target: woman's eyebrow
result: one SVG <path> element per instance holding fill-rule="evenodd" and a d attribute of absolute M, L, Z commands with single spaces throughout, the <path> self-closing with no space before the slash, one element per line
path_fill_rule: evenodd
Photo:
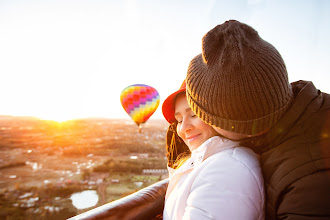
<path fill-rule="evenodd" d="M 191 111 L 191 108 L 189 107 L 184 110 L 187 112 Z"/>

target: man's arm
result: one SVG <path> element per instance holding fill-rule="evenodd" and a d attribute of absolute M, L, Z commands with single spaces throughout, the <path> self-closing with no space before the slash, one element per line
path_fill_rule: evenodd
<path fill-rule="evenodd" d="M 323 170 L 304 177 L 295 182 L 289 186 L 280 198 L 279 205 L 277 211 L 277 219 L 296 220 L 315 220 L 330 219 L 330 170 Z"/>

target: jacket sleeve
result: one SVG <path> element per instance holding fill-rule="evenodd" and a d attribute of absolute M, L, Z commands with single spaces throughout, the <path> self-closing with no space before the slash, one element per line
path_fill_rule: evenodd
<path fill-rule="evenodd" d="M 168 179 L 166 179 L 161 181 L 136 192 L 130 195 L 120 199 L 88 211 L 79 215 L 73 217 L 68 220 L 119 220 L 117 219 L 126 220 L 133 220 L 158 219 L 162 219 L 162 214 L 164 205 L 165 195 L 168 183 Z"/>
<path fill-rule="evenodd" d="M 255 176 L 255 172 L 254 172 L 239 160 L 229 156 L 225 156 L 220 159 L 214 160 L 203 167 L 192 185 L 190 193 L 187 202 L 183 219 L 197 219 L 201 220 L 205 219 L 229 219 L 234 220 L 238 219 L 251 220 L 256 220 L 261 218 L 264 214 L 264 203 L 263 188 L 259 183 L 263 180 L 262 176 Z M 257 169 L 260 174 L 261 172 L 259 164 L 258 166 L 251 169 Z"/>
<path fill-rule="evenodd" d="M 330 219 L 330 170 L 323 170 L 310 175 L 308 175 L 291 184 L 286 190 L 282 195 L 279 200 L 279 204 L 276 218 L 280 219 L 293 220 L 315 220 Z M 269 218 L 273 219 L 272 217 Z"/>

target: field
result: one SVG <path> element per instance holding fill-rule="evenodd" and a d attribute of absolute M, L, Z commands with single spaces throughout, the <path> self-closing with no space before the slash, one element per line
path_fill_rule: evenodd
<path fill-rule="evenodd" d="M 166 168 L 165 137 L 167 126 L 166 120 L 150 120 L 142 126 L 142 133 L 138 132 L 137 126 L 129 120 L 95 118 L 70 121 L 62 123 L 47 121 L 26 117 L 0 116 L 0 219 L 64 219 L 122 197 L 167 177 L 167 173 L 162 172 L 150 174 L 146 173 L 145 169 L 156 169 L 163 172 Z M 77 209 L 72 203 L 70 196 L 76 192 L 80 192 L 85 190 L 95 190 L 99 197 L 97 205 L 84 209 Z"/>

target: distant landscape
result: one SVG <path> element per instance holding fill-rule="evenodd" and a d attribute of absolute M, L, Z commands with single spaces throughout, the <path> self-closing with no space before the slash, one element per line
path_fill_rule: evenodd
<path fill-rule="evenodd" d="M 0 116 L 0 219 L 10 220 L 15 219 L 64 219 L 120 198 L 127 195 L 167 177 L 166 166 L 165 137 L 168 124 L 165 120 L 151 119 L 141 126 L 143 131 L 139 134 L 137 125 L 129 119 L 119 119 L 91 118 L 68 121 L 60 123 L 53 121 L 41 120 L 31 117 Z M 85 192 L 94 192 L 97 196 L 94 204 L 83 204 L 79 207 L 74 201 L 74 196 L 78 196 Z M 80 199 L 80 204 L 85 199 Z"/>

